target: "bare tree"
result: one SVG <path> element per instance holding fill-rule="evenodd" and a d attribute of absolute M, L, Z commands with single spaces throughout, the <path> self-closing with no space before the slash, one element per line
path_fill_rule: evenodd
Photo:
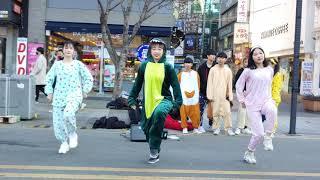
<path fill-rule="evenodd" d="M 107 0 L 105 7 L 100 0 L 97 0 L 99 6 L 101 29 L 103 41 L 110 55 L 111 60 L 115 66 L 115 83 L 113 93 L 113 98 L 117 98 L 121 93 L 122 89 L 123 75 L 123 71 L 125 67 L 125 63 L 127 59 L 127 55 L 129 51 L 129 46 L 133 40 L 141 26 L 143 22 L 149 18 L 153 15 L 160 9 L 165 7 L 171 5 L 173 0 Z M 108 20 L 109 16 L 112 11 L 119 6 L 121 7 L 123 15 L 123 35 L 122 33 L 123 42 L 122 49 L 120 55 L 118 55 L 113 47 L 112 38 L 110 30 L 108 24 Z M 137 2 L 141 3 L 143 4 L 137 21 L 134 24 L 129 24 L 129 18 L 132 11 L 133 3 Z M 130 25 L 133 25 L 133 30 L 129 35 L 129 29 Z"/>

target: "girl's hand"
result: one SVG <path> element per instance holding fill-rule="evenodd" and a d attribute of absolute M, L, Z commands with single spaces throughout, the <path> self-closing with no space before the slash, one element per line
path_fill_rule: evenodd
<path fill-rule="evenodd" d="M 48 94 L 47 97 L 48 101 L 51 102 L 52 102 L 53 95 L 52 94 Z"/>

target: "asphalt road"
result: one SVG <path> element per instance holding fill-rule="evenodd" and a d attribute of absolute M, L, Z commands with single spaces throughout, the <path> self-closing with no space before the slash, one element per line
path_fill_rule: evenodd
<path fill-rule="evenodd" d="M 247 164 L 242 161 L 243 154 L 249 141 L 249 136 L 241 136 L 231 137 L 223 135 L 214 136 L 210 133 L 199 135 L 192 134 L 186 135 L 176 134 L 181 137 L 180 141 L 168 140 L 163 141 L 160 161 L 153 165 L 147 164 L 148 152 L 148 147 L 146 143 L 130 142 L 127 138 L 122 136 L 126 132 L 122 130 L 79 130 L 79 147 L 70 151 L 64 155 L 57 154 L 59 145 L 54 137 L 52 128 L 11 128 L 1 127 L 0 132 L 0 179 L 45 179 L 49 178 L 58 179 L 320 179 L 319 155 L 320 143 L 320 136 L 290 136 L 280 135 L 274 139 L 275 150 L 271 152 L 264 151 L 261 144 L 256 152 L 257 164 L 253 165 Z"/>

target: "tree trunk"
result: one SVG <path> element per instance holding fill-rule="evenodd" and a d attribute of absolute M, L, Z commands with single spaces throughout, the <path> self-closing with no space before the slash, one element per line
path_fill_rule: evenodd
<path fill-rule="evenodd" d="M 121 53 L 120 60 L 115 63 L 115 81 L 113 93 L 113 99 L 120 97 L 122 91 L 123 79 L 123 74 L 125 67 L 125 66 L 127 59 L 128 49 L 128 45 L 124 46 L 122 51 Z"/>

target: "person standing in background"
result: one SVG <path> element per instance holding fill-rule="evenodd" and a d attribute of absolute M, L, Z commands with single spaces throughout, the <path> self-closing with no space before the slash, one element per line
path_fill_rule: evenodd
<path fill-rule="evenodd" d="M 36 50 L 36 53 L 38 57 L 36 61 L 32 70 L 31 71 L 30 75 L 35 77 L 36 85 L 36 93 L 35 102 L 38 103 L 40 102 L 38 102 L 40 91 L 44 93 L 47 97 L 47 95 L 44 90 L 45 84 L 46 84 L 45 81 L 47 69 L 47 61 L 45 57 L 44 56 L 44 48 L 40 47 L 39 46 Z"/>
<path fill-rule="evenodd" d="M 197 71 L 199 75 L 200 79 L 200 93 L 199 97 L 200 111 L 200 126 L 198 130 L 201 132 L 205 132 L 205 130 L 202 125 L 203 123 L 203 114 L 206 107 L 207 105 L 207 116 L 209 120 L 209 124 L 211 127 L 213 122 L 212 111 L 212 105 L 209 101 L 208 103 L 207 94 L 207 84 L 209 72 L 210 70 L 216 63 L 215 58 L 216 60 L 216 52 L 213 50 L 208 50 L 206 53 L 207 60 L 202 64 L 199 67 Z"/>

